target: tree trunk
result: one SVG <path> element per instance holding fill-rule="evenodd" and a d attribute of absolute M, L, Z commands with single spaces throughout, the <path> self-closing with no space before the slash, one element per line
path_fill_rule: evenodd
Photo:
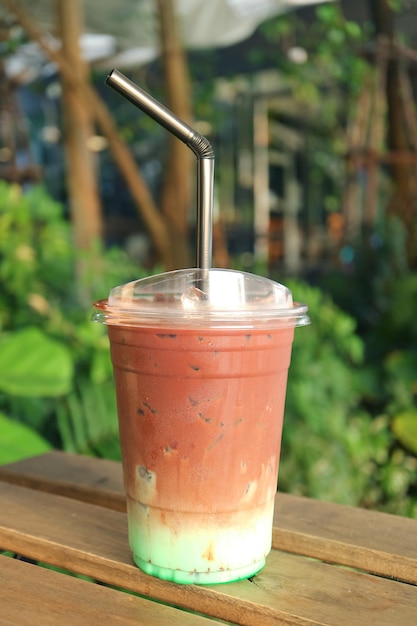
<path fill-rule="evenodd" d="M 77 85 L 83 92 L 94 114 L 101 131 L 108 141 L 113 156 L 131 194 L 139 213 L 142 217 L 150 235 L 159 259 L 167 269 L 174 267 L 171 242 L 168 229 L 164 219 L 158 210 L 129 148 L 119 135 L 113 119 L 106 105 L 88 81 L 80 81 L 79 77 L 73 70 L 72 66 L 60 51 L 50 46 L 46 36 L 38 26 L 15 0 L 1 0 L 9 12 L 14 16 L 30 38 L 38 44 L 48 58 L 56 64 L 62 77 L 73 86 Z"/>
<path fill-rule="evenodd" d="M 81 57 L 78 43 L 84 27 L 80 0 L 56 0 L 58 28 L 62 44 L 62 53 L 78 78 L 77 83 L 69 83 L 66 77 L 62 76 L 64 120 L 64 140 L 67 158 L 67 185 L 71 217 L 74 231 L 75 247 L 80 250 L 91 250 L 95 242 L 101 238 L 103 231 L 101 209 L 93 154 L 88 147 L 88 140 L 94 130 L 92 114 L 82 84 L 88 81 L 88 70 Z"/>
<path fill-rule="evenodd" d="M 168 222 L 172 238 L 173 245 L 174 265 L 178 268 L 189 266 L 188 233 L 188 223 L 191 200 L 193 157 L 191 152 L 183 143 L 170 134 L 167 139 L 169 148 L 166 162 L 161 201 L 162 211 Z M 162 56 L 167 93 L 167 105 L 169 109 L 185 122 L 190 124 L 192 119 L 191 104 L 191 88 L 184 51 L 179 36 L 173 0 L 157 0 L 160 29 L 160 39 Z"/>
<path fill-rule="evenodd" d="M 407 153 L 409 149 L 409 142 L 404 121 L 405 117 L 404 104 L 402 100 L 402 88 L 401 73 L 403 60 L 393 53 L 396 41 L 394 14 L 390 6 L 389 0 L 371 0 L 371 5 L 376 33 L 376 38 L 385 37 L 388 42 L 391 51 L 391 55 L 388 61 L 387 72 L 386 91 L 388 114 L 388 147 L 394 157 L 391 161 L 391 173 L 395 189 L 387 211 L 400 218 L 404 224 L 407 234 L 407 246 L 410 265 L 416 265 L 417 259 L 416 245 L 417 241 L 416 218 L 417 191 L 415 171 L 415 167 L 406 159 L 402 159 L 401 155 Z"/>

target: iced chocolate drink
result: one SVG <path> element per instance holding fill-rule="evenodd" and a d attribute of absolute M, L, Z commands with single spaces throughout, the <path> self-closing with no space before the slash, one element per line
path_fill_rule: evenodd
<path fill-rule="evenodd" d="M 95 319 L 107 323 L 115 380 L 128 514 L 129 540 L 135 563 L 147 573 L 180 583 L 219 583 L 252 576 L 262 568 L 271 547 L 273 508 L 276 491 L 287 375 L 295 326 L 308 322 L 305 305 L 293 305 L 291 294 L 285 287 L 267 279 L 229 270 L 180 270 L 141 280 L 113 289 L 108 300 L 96 303 Z"/>

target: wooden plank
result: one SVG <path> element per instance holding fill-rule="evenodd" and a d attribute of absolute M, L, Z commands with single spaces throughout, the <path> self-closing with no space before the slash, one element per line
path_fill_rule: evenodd
<path fill-rule="evenodd" d="M 307 555 L 328 562 L 356 568 L 372 573 L 417 585 L 417 520 L 394 515 L 292 496 L 288 494 L 282 494 L 277 496 L 274 516 L 273 545 L 282 550 L 296 554 Z"/>
<path fill-rule="evenodd" d="M 75 626 L 101 626 L 105 624 L 129 626 L 174 626 L 208 626 L 221 623 L 218 621 L 182 611 L 122 592 L 10 558 L 0 555 L 0 626 Z"/>
<path fill-rule="evenodd" d="M 375 512 L 278 493 L 276 499 L 273 536 L 273 547 L 280 550 L 307 556 L 342 565 L 357 568 L 383 576 L 417 584 L 417 520 Z M 12 464 L 0 467 L 0 479 L 8 482 L 63 495 L 120 511 L 125 511 L 121 463 L 55 451 Z"/>
<path fill-rule="evenodd" d="M 52 451 L 45 454 L 29 458 L 10 464 L 0 466 L 0 480 L 14 484 L 61 495 L 120 511 L 126 511 L 121 464 L 116 462 L 107 460 L 56 451 Z"/>
<path fill-rule="evenodd" d="M 0 482 L 0 547 L 80 573 L 109 584 L 119 586 L 162 601 L 244 626 L 287 624 L 298 626 L 333 624 L 340 626 L 367 626 L 375 621 L 380 626 L 399 626 L 417 623 L 417 587 L 376 577 L 274 550 L 269 557 L 266 568 L 251 581 L 202 587 L 178 585 L 162 581 L 144 574 L 133 565 L 127 542 L 126 514 L 93 505 Z"/>

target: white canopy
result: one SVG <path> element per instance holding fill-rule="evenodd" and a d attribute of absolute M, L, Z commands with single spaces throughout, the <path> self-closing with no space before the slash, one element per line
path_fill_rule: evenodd
<path fill-rule="evenodd" d="M 80 45 L 84 58 L 91 63 L 97 63 L 105 69 L 116 65 L 122 68 L 144 65 L 158 56 L 159 45 L 157 31 L 156 0 L 83 0 L 86 32 L 81 38 Z M 260 23 L 271 17 L 305 6 L 324 2 L 324 0 L 174 0 L 184 47 L 190 49 L 214 48 L 230 46 L 251 36 Z M 18 76 L 25 68 L 29 80 L 41 71 L 48 71 L 43 55 L 35 43 L 30 43 L 23 46 L 7 60 L 7 70 L 10 75 Z M 20 4 L 26 8 L 28 13 L 41 24 L 44 29 L 53 34 L 55 29 L 54 10 L 55 0 L 20 0 Z"/>

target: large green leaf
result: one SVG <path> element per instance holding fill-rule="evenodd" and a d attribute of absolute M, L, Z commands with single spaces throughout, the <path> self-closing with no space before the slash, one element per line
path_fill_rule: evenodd
<path fill-rule="evenodd" d="M 411 410 L 396 415 L 392 423 L 392 428 L 394 433 L 400 442 L 407 448 L 416 454 L 417 454 L 417 410 Z"/>
<path fill-rule="evenodd" d="M 35 397 L 56 396 L 68 393 L 72 389 L 73 363 L 70 351 L 63 345 L 49 337 L 36 327 L 30 327 L 3 336 L 0 340 L 0 390 L 14 395 Z"/>
<path fill-rule="evenodd" d="M 44 453 L 52 448 L 50 444 L 34 431 L 30 428 L 23 424 L 10 419 L 0 412 L 0 430 L 1 434 L 0 455 L 0 464 L 8 463 L 32 456 Z"/>

